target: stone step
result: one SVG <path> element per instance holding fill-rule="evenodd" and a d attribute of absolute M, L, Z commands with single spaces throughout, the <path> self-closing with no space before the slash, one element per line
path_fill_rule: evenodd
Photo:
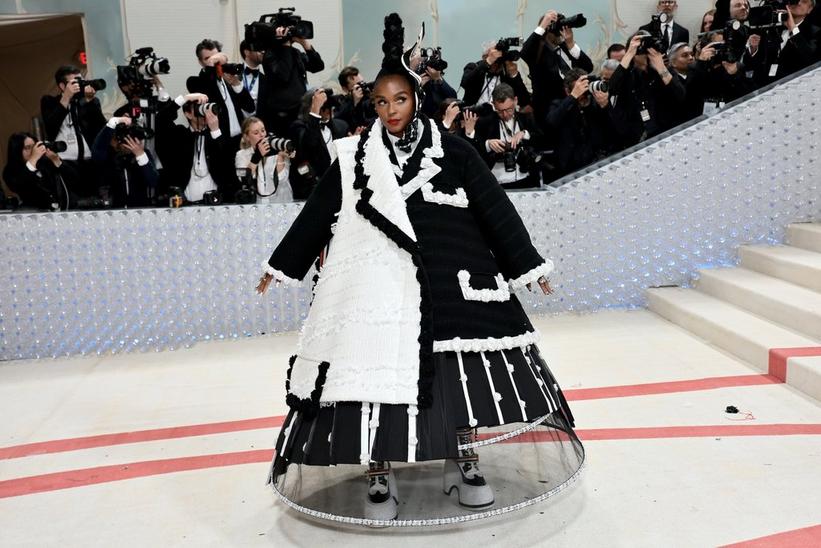
<path fill-rule="evenodd" d="M 739 249 L 740 266 L 798 285 L 808 288 L 814 291 L 821 292 L 821 254 L 801 248 L 789 246 L 744 246 Z"/>
<path fill-rule="evenodd" d="M 768 373 L 770 361 L 769 351 L 773 348 L 804 348 L 821 346 L 817 341 L 770 322 L 721 300 L 696 290 L 677 288 L 656 288 L 648 290 L 648 306 L 650 310 L 689 331 L 700 338 L 750 364 L 763 373 Z M 821 369 L 807 366 L 799 369 L 793 374 L 788 371 L 797 360 L 813 360 L 810 358 L 791 358 L 788 362 L 787 383 L 821 402 Z"/>
<path fill-rule="evenodd" d="M 792 246 L 819 253 L 821 253 L 821 223 L 796 223 L 788 226 L 787 233 L 787 242 Z"/>
<path fill-rule="evenodd" d="M 744 268 L 725 268 L 719 269 L 700 270 L 696 286 L 698 290 L 719 299 L 815 339 L 821 340 L 821 294 L 794 284 Z"/>

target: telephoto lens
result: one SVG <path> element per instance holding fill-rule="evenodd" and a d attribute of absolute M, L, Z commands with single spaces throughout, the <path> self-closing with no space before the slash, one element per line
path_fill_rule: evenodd
<path fill-rule="evenodd" d="M 96 91 L 100 91 L 106 89 L 106 83 L 104 79 L 100 79 L 84 80 L 81 78 L 77 78 L 77 82 L 82 90 L 87 86 L 91 87 Z"/>
<path fill-rule="evenodd" d="M 292 154 L 295 150 L 293 143 L 290 139 L 282 138 L 277 138 L 272 135 L 270 135 L 267 137 L 271 151 L 270 154 L 275 154 L 284 151 Z"/>
<path fill-rule="evenodd" d="M 139 73 L 148 78 L 161 74 L 170 74 L 170 63 L 167 58 L 155 57 L 147 58 L 139 67 Z"/>
<path fill-rule="evenodd" d="M 195 105 L 194 110 L 197 116 L 205 118 L 206 112 L 210 110 L 214 115 L 219 115 L 219 105 L 215 103 L 212 102 L 208 103 L 199 104 Z"/>
<path fill-rule="evenodd" d="M 591 78 L 589 81 L 589 90 L 591 94 L 595 91 L 607 93 L 609 91 L 609 87 L 608 82 L 597 78 L 595 79 Z"/>
<path fill-rule="evenodd" d="M 66 152 L 67 148 L 67 143 L 64 141 L 43 141 L 43 145 L 48 149 L 56 153 Z"/>

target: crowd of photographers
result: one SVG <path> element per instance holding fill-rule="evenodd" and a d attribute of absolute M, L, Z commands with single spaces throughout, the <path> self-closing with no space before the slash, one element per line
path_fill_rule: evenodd
<path fill-rule="evenodd" d="M 95 93 L 106 87 L 103 80 L 86 80 L 77 67 L 61 66 L 54 76 L 60 93 L 42 98 L 43 141 L 29 133 L 16 133 L 10 137 L 4 180 L 24 206 L 50 210 L 84 207 L 136 207 L 199 204 L 281 202 L 307 198 L 319 178 L 335 160 L 333 140 L 361 132 L 377 117 L 369 99 L 372 84 L 353 66 L 339 72 L 340 95 L 329 89 L 308 89 L 307 73 L 323 71 L 325 63 L 312 46 L 313 26 L 285 8 L 246 26 L 245 40 L 240 44 L 242 63 L 231 63 L 218 41 L 205 39 L 194 48 L 201 70 L 186 81 L 187 92 L 172 98 L 159 77 L 170 72 L 170 63 L 147 47 L 136 51 L 128 65 L 118 66 L 118 85 L 128 101 L 106 121 Z M 747 0 L 721 0 L 704 16 L 700 33 L 692 41 L 687 30 L 676 22 L 677 0 L 658 0 L 657 11 L 626 43 L 609 46 L 606 59 L 598 68 L 574 40 L 574 30 L 587 24 L 583 14 L 568 17 L 549 10 L 526 39 L 504 38 L 486 45 L 480 60 L 466 64 L 456 88 L 443 78 L 448 65 L 438 47 L 425 49 L 412 63 L 424 82 L 424 112 L 436 120 L 441 130 L 458 135 L 472 143 L 504 188 L 535 188 L 694 118 L 818 61 L 819 29 L 813 11 L 815 0 L 767 0 L 752 9 Z"/>

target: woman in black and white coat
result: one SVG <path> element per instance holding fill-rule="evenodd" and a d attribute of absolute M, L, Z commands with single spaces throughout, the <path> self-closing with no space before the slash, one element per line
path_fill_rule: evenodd
<path fill-rule="evenodd" d="M 495 493 L 478 468 L 476 428 L 516 423 L 550 424 L 562 433 L 570 454 L 562 482 L 574 477 L 583 459 L 583 450 L 572 430 L 573 420 L 565 399 L 534 345 L 539 337 L 512 291 L 538 285 L 546 294 L 552 291 L 546 277 L 554 267 L 536 251 L 516 210 L 470 143 L 441 131 L 417 109 L 421 103 L 418 78 L 406 68 L 411 51 L 402 56 L 401 34 L 382 49 L 399 53 L 399 58 L 387 55 L 371 96 L 379 118 L 363 135 L 336 140 L 338 159 L 317 187 L 269 260 L 257 289 L 263 293 L 271 283 L 298 284 L 330 241 L 330 249 L 315 287 L 315 297 L 288 373 L 287 402 L 291 410 L 280 433 L 270 479 L 282 499 L 294 508 L 319 517 L 383 526 L 397 518 L 399 496 L 390 462 L 412 462 L 445 459 L 443 486 L 447 494 L 456 488 L 460 505 L 473 511 L 493 507 Z M 311 504 L 288 495 L 284 476 L 291 464 L 324 465 L 367 464 L 369 481 L 364 506 L 339 512 L 311 510 Z M 394 13 L 386 18 L 386 28 L 402 31 L 401 22 Z"/>

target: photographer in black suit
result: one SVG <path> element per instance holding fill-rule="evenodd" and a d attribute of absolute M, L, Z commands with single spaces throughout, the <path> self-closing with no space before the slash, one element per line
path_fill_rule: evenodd
<path fill-rule="evenodd" d="M 784 29 L 781 33 L 780 49 L 777 60 L 777 69 L 775 69 L 775 79 L 779 79 L 794 73 L 813 64 L 819 60 L 819 42 L 821 31 L 813 22 L 810 16 L 815 8 L 816 0 L 798 0 L 796 4 L 787 5 L 787 20 Z"/>
<path fill-rule="evenodd" d="M 580 69 L 573 69 L 567 73 L 564 83 L 566 95 L 564 99 L 553 101 L 547 117 L 548 130 L 555 132 L 557 137 L 556 157 L 558 170 L 558 175 L 565 175 L 605 157 L 618 150 L 620 144 L 618 138 L 608 93 L 597 90 L 591 90 L 587 73 Z"/>
<path fill-rule="evenodd" d="M 334 113 L 335 117 L 344 121 L 348 126 L 349 130 L 354 131 L 361 127 L 366 127 L 377 117 L 369 96 L 369 92 L 366 87 L 366 83 L 358 68 L 349 66 L 342 69 L 338 77 L 339 84 L 342 88 L 344 96 Z"/>
<path fill-rule="evenodd" d="M 218 117 L 208 105 L 208 97 L 202 94 L 193 93 L 175 98 L 174 108 L 163 111 L 163 116 L 158 116 L 157 123 L 158 141 L 161 145 L 161 153 L 170 160 L 164 165 L 171 185 L 183 190 L 186 201 L 193 203 L 202 202 L 205 192 L 216 192 L 224 202 L 232 202 L 239 185 L 233 167 L 233 161 L 226 161 L 228 141 L 220 129 Z M 188 123 L 188 127 L 174 123 L 180 107 Z"/>
<path fill-rule="evenodd" d="M 689 44 L 690 41 L 689 30 L 674 21 L 675 14 L 678 6 L 677 0 L 659 0 L 657 4 L 657 15 L 662 16 L 665 20 L 659 23 L 651 22 L 639 28 L 644 31 L 653 32 L 655 25 L 660 25 L 661 36 L 665 52 L 674 44 L 681 43 Z"/>
<path fill-rule="evenodd" d="M 69 163 L 80 175 L 75 188 L 68 189 L 80 196 L 95 196 L 97 188 L 97 173 L 91 159 L 92 154 L 91 147 L 97 135 L 106 123 L 95 88 L 86 84 L 82 90 L 77 80 L 82 80 L 82 72 L 76 67 L 68 65 L 59 67 L 55 74 L 55 80 L 60 93 L 55 96 L 42 96 L 41 101 L 41 112 L 48 141 L 64 141 L 67 145 L 67 150 L 61 153 L 62 160 Z"/>
<path fill-rule="evenodd" d="M 488 105 L 487 109 L 479 109 L 481 114 L 489 114 L 491 110 L 489 106 L 492 101 L 492 93 L 496 86 L 503 83 L 510 85 L 514 90 L 519 106 L 523 109 L 531 105 L 531 95 L 524 83 L 519 73 L 517 64 L 494 44 L 486 48 L 479 62 L 469 63 L 464 67 L 460 85 L 464 90 L 463 103 L 472 106 Z"/>
<path fill-rule="evenodd" d="M 133 127 L 131 117 L 112 117 L 97 136 L 92 147 L 92 157 L 100 172 L 103 191 L 108 190 L 112 206 L 116 208 L 145 207 L 152 205 L 152 198 L 159 181 L 159 175 L 150 152 L 145 150 L 145 143 L 139 128 Z"/>
<path fill-rule="evenodd" d="M 542 147 L 542 133 L 538 128 L 532 115 L 518 112 L 518 102 L 513 88 L 507 84 L 498 84 L 492 94 L 493 115 L 480 119 L 476 124 L 475 136 L 466 132 L 466 137 L 473 142 L 498 181 L 505 188 L 530 188 L 540 186 L 540 168 L 537 164 L 537 155 L 535 151 Z"/>
<path fill-rule="evenodd" d="M 521 57 L 528 65 L 533 88 L 533 102 L 534 114 L 537 120 L 543 120 L 552 100 L 564 98 L 564 76 L 569 70 L 578 68 L 588 73 L 594 70 L 593 62 L 575 42 L 572 28 L 565 26 L 556 27 L 556 23 L 561 23 L 559 13 L 551 10 L 542 17 L 538 25 L 522 46 Z"/>
<path fill-rule="evenodd" d="M 315 73 L 324 70 L 325 66 L 323 60 L 308 39 L 292 35 L 288 27 L 280 26 L 275 29 L 277 38 L 264 56 L 262 65 L 266 76 L 266 87 L 265 94 L 260 96 L 256 115 L 261 118 L 267 129 L 282 137 L 287 133 L 292 122 L 297 119 L 300 109 L 300 101 L 308 86 L 307 72 Z M 299 44 L 304 51 L 299 51 L 293 44 Z"/>
<path fill-rule="evenodd" d="M 18 195 L 23 207 L 40 209 L 48 211 L 65 210 L 75 206 L 76 199 L 68 190 L 79 176 L 73 167 L 61 159 L 58 153 L 46 147 L 43 142 L 38 142 L 34 135 L 27 133 L 14 133 L 9 137 L 7 163 L 3 170 L 3 178 L 8 188 Z"/>
<path fill-rule="evenodd" d="M 229 142 L 229 148 L 238 150 L 241 133 L 241 124 L 245 117 L 244 112 L 253 112 L 255 108 L 254 100 L 249 91 L 243 87 L 242 81 L 239 75 L 230 74 L 221 70 L 221 65 L 228 64 L 228 57 L 222 51 L 222 44 L 218 41 L 206 39 L 197 44 L 195 52 L 202 69 L 198 75 L 187 78 L 187 88 L 190 93 L 200 93 L 205 95 L 219 106 L 219 124 L 222 133 Z M 233 161 L 233 152 L 231 152 L 231 161 Z"/>
<path fill-rule="evenodd" d="M 333 98 L 329 98 L 326 90 L 320 88 L 305 93 L 302 99 L 302 113 L 300 118 L 292 124 L 289 134 L 297 152 L 291 163 L 290 178 L 294 199 L 299 200 L 307 199 L 317 183 L 335 160 L 337 155 L 333 140 L 348 136 L 348 126 L 342 119 L 332 117 L 335 105 Z"/>

